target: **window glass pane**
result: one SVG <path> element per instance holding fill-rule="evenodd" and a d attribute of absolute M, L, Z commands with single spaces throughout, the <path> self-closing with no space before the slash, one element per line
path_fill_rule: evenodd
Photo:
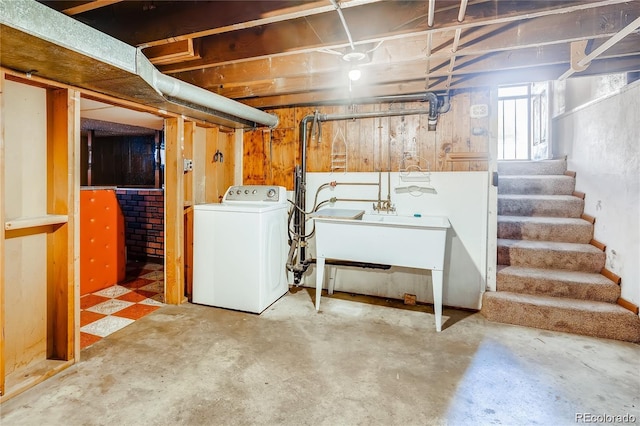
<path fill-rule="evenodd" d="M 521 86 L 500 87 L 498 90 L 498 96 L 501 97 L 523 96 L 527 96 L 529 93 L 529 85 Z"/>
<path fill-rule="evenodd" d="M 530 96 L 529 85 L 499 88 L 498 113 L 498 159 L 514 160 L 515 159 L 529 159 L 530 155 L 530 149 L 529 145 L 530 139 Z"/>
<path fill-rule="evenodd" d="M 514 115 L 515 127 L 517 131 L 515 135 L 515 148 L 516 152 L 515 159 L 529 159 L 529 149 L 528 145 L 529 141 L 529 99 L 525 98 L 526 99 L 518 99 L 513 102 L 516 104 L 516 110 Z"/>

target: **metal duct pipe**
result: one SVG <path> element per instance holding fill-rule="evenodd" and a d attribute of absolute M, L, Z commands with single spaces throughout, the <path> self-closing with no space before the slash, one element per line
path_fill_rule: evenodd
<path fill-rule="evenodd" d="M 199 105 L 231 116 L 240 118 L 273 128 L 277 126 L 279 120 L 277 116 L 262 111 L 233 100 L 214 93 L 191 84 L 163 74 L 154 68 L 152 84 L 155 89 L 162 95 L 171 99 L 176 99 L 185 103 L 190 106 L 195 105 Z"/>
<path fill-rule="evenodd" d="M 278 123 L 277 117 L 160 73 L 138 49 L 35 1 L 0 0 L 0 27 L 2 27 L 3 45 L 12 54 L 0 56 L 0 65 L 17 70 L 37 69 L 38 76 L 134 102 L 216 124 L 232 127 L 239 125 L 250 127 L 261 125 L 273 127 Z"/>

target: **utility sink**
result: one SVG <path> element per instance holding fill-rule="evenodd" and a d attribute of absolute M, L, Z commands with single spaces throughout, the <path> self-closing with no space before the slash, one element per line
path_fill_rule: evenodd
<path fill-rule="evenodd" d="M 451 227 L 448 218 L 441 216 L 409 216 L 368 213 L 364 214 L 337 214 L 335 209 L 322 209 L 312 215 L 315 223 L 317 260 L 316 285 L 316 309 L 319 310 L 321 291 L 323 285 L 325 258 L 383 264 L 431 270 L 436 329 L 441 332 L 443 271 L 447 230 Z M 333 290 L 331 281 L 329 289 L 329 295 Z"/>

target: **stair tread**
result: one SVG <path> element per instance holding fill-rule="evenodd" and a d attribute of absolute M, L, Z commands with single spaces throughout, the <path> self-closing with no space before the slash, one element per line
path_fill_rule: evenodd
<path fill-rule="evenodd" d="M 550 175 L 554 176 L 563 175 L 566 170 L 566 159 L 553 159 L 551 160 L 502 160 L 497 162 L 498 170 L 501 175 L 523 174 L 525 171 L 529 174 L 542 175 Z"/>
<path fill-rule="evenodd" d="M 498 179 L 513 180 L 561 180 L 569 182 L 573 181 L 576 178 L 562 174 L 544 174 L 540 175 L 526 174 L 520 174 L 516 175 L 514 174 L 508 174 L 506 175 L 500 175 Z"/>
<path fill-rule="evenodd" d="M 613 302 L 598 301 L 534 294 L 525 294 L 506 291 L 497 291 L 493 292 L 485 292 L 483 296 L 482 314 L 489 320 L 499 322 L 549 330 L 640 343 L 640 318 L 632 312 Z"/>
<path fill-rule="evenodd" d="M 484 295 L 487 296 L 510 300 L 514 302 L 523 303 L 539 306 L 544 306 L 557 309 L 561 309 L 573 311 L 580 311 L 604 313 L 613 313 L 621 315 L 637 316 L 633 313 L 618 304 L 605 302 L 579 299 L 531 294 L 518 293 L 503 291 L 496 292 L 490 292 Z"/>
<path fill-rule="evenodd" d="M 527 249 L 549 250 L 560 251 L 573 251 L 587 253 L 604 253 L 599 249 L 591 244 L 563 242 L 547 241 L 525 240 L 498 239 L 497 242 L 498 247 L 520 248 Z"/>
<path fill-rule="evenodd" d="M 618 285 L 599 273 L 595 273 L 557 269 L 537 268 L 517 266 L 507 266 L 498 270 L 498 274 L 521 276 L 527 276 L 537 278 L 550 279 L 565 282 L 580 284 L 611 285 L 616 286 Z"/>
<path fill-rule="evenodd" d="M 581 201 L 583 200 L 572 195 L 562 195 L 540 194 L 498 194 L 498 198 L 507 200 L 510 199 L 516 200 L 521 199 L 544 200 L 558 200 L 577 201 Z"/>
<path fill-rule="evenodd" d="M 534 216 L 523 216 L 501 215 L 497 215 L 497 221 L 505 223 L 510 222 L 525 222 L 539 224 L 564 225 L 571 225 L 592 226 L 591 223 L 581 218 L 558 217 Z"/>

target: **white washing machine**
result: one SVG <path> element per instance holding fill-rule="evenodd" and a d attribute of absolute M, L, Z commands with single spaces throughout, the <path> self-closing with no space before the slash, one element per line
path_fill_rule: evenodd
<path fill-rule="evenodd" d="M 193 303 L 255 313 L 261 313 L 289 290 L 286 274 L 287 238 L 287 216 L 288 204 L 285 188 L 277 186 L 246 185 L 229 187 L 221 203 L 198 205 L 194 207 L 193 291 L 192 298 Z"/>

